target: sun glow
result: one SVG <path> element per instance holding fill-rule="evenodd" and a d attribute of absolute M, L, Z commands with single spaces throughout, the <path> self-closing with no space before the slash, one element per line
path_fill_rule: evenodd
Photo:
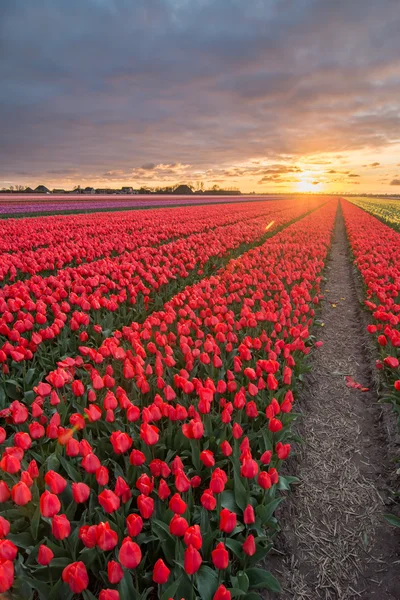
<path fill-rule="evenodd" d="M 301 174 L 300 179 L 296 185 L 297 190 L 300 192 L 307 192 L 320 191 L 323 185 L 318 179 L 318 174 L 314 172 L 309 171 L 305 171 Z"/>

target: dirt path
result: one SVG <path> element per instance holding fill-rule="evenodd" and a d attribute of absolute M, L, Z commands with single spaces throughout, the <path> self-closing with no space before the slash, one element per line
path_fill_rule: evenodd
<path fill-rule="evenodd" d="M 349 375 L 365 386 L 370 386 L 372 375 L 366 350 L 367 338 L 357 298 L 342 214 L 339 210 L 327 274 L 326 297 L 321 316 L 323 324 L 317 335 L 325 344 L 312 358 L 312 369 L 299 402 L 303 413 L 299 430 L 304 442 L 292 464 L 301 482 L 282 508 L 283 529 L 279 544 L 284 552 L 274 570 L 284 585 L 279 600 L 352 600 L 358 598 L 373 600 L 400 600 L 400 562 L 398 533 L 382 519 L 387 499 L 385 480 L 388 468 L 394 470 L 387 453 L 384 429 L 381 422 L 382 409 L 373 390 L 365 393 L 345 387 L 345 376 Z"/>

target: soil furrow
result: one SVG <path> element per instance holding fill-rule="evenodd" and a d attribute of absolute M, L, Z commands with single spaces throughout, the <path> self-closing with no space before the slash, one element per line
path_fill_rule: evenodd
<path fill-rule="evenodd" d="M 281 580 L 283 590 L 279 597 L 283 600 L 351 600 L 361 598 L 367 600 L 398 600 L 400 596 L 400 549 L 398 532 L 382 519 L 390 501 L 387 489 L 387 478 L 395 469 L 388 446 L 389 440 L 385 434 L 382 415 L 390 407 L 380 405 L 373 384 L 373 377 L 367 349 L 369 340 L 364 326 L 353 275 L 343 217 L 339 208 L 330 258 L 327 265 L 325 298 L 320 317 L 323 325 L 316 334 L 324 344 L 311 359 L 312 369 L 298 401 L 302 414 L 298 430 L 304 442 L 296 447 L 296 455 L 287 467 L 299 477 L 300 483 L 280 511 L 283 524 L 278 546 L 279 553 L 268 566 Z M 346 387 L 346 375 L 370 389 L 364 392 Z"/>

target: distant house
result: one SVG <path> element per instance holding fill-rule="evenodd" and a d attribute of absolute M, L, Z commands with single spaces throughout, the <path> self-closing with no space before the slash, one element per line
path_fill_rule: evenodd
<path fill-rule="evenodd" d="M 35 188 L 34 193 L 50 194 L 50 190 L 47 187 L 43 185 L 40 185 Z"/>
<path fill-rule="evenodd" d="M 95 194 L 96 192 L 96 191 L 93 187 L 89 187 L 89 186 L 85 188 L 84 187 L 83 194 Z"/>
<path fill-rule="evenodd" d="M 181 184 L 172 192 L 175 194 L 179 194 L 184 195 L 189 194 L 193 194 L 193 190 L 187 185 L 183 184 Z"/>
<path fill-rule="evenodd" d="M 121 193 L 124 194 L 132 194 L 133 192 L 133 188 L 128 186 L 126 187 L 122 187 L 121 189 Z"/>
<path fill-rule="evenodd" d="M 24 189 L 23 192 L 24 193 L 33 193 L 33 192 L 32 188 L 28 187 Z"/>
<path fill-rule="evenodd" d="M 53 193 L 56 194 L 64 194 L 66 193 L 64 189 L 59 189 L 55 188 L 54 190 L 53 188 Z"/>

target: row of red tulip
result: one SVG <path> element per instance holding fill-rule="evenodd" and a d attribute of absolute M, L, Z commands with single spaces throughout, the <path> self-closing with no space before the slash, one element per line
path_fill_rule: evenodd
<path fill-rule="evenodd" d="M 272 202 L 258 205 L 260 214 L 229 225 L 220 225 L 210 217 L 208 225 L 203 218 L 201 232 L 192 234 L 190 230 L 193 225 L 192 218 L 187 219 L 187 236 L 156 247 L 148 246 L 72 268 L 61 269 L 54 275 L 43 277 L 36 275 L 27 280 L 4 286 L 0 293 L 0 360 L 8 380 L 16 381 L 22 389 L 24 385 L 25 367 L 19 363 L 30 361 L 37 352 L 43 348 L 43 352 L 38 356 L 35 374 L 55 364 L 60 356 L 77 351 L 79 343 L 99 343 L 104 330 L 111 332 L 114 328 L 144 317 L 152 300 L 157 300 L 160 306 L 186 284 L 203 275 L 206 268 L 209 272 L 219 267 L 231 251 L 256 243 L 265 233 L 266 224 L 273 222 L 272 230 L 298 217 L 308 209 L 318 206 L 321 200 L 312 200 L 306 203 L 283 202 L 281 207 Z M 9 386 L 11 398 L 20 399 L 14 386 Z M 130 236 L 136 239 L 136 245 L 140 244 L 141 234 Z M 249 215 L 244 208 L 241 214 Z M 34 380 L 34 374 L 28 382 Z"/>
<path fill-rule="evenodd" d="M 371 323 L 368 327 L 369 333 L 375 337 L 380 351 L 380 358 L 377 362 L 377 368 L 383 370 L 389 383 L 389 389 L 387 397 L 392 403 L 398 415 L 400 415 L 400 372 L 399 368 L 400 350 L 400 234 L 368 213 L 343 199 L 342 203 L 345 222 L 355 263 L 360 272 L 366 287 L 366 299 L 364 304 L 371 313 Z"/>
<path fill-rule="evenodd" d="M 115 213 L 95 213 L 87 215 L 55 215 L 46 217 L 4 220 L 0 222 L 0 281 L 17 281 L 24 277 L 63 268 L 73 263 L 77 265 L 126 252 L 132 252 L 144 247 L 157 245 L 197 232 L 204 232 L 255 217 L 270 214 L 275 209 L 278 213 L 284 205 L 288 207 L 294 204 L 295 200 L 286 200 L 279 203 L 262 202 L 233 205 L 226 211 L 226 205 L 215 206 L 183 207 L 174 209 L 146 210 Z"/>
<path fill-rule="evenodd" d="M 281 463 L 289 456 L 294 398 L 313 341 L 309 333 L 321 295 L 322 270 L 330 243 L 337 203 L 329 203 L 230 263 L 224 270 L 183 290 L 145 320 L 117 330 L 97 347 L 81 346 L 79 356 L 64 359 L 35 389 L 31 404 L 15 401 L 0 413 L 5 422 L 0 437 L 2 444 L 0 494 L 0 592 L 12 588 L 17 597 L 70 598 L 70 593 L 82 593 L 85 599 L 93 598 L 92 592 L 101 589 L 99 600 L 145 599 L 158 586 L 158 598 L 194 598 L 224 600 L 240 596 L 256 599 L 255 589 L 266 587 L 276 591 L 280 586 L 271 574 L 255 566 L 269 551 L 278 526 L 274 513 L 281 499 L 279 490 L 287 489 L 294 479 L 280 472 Z"/>

